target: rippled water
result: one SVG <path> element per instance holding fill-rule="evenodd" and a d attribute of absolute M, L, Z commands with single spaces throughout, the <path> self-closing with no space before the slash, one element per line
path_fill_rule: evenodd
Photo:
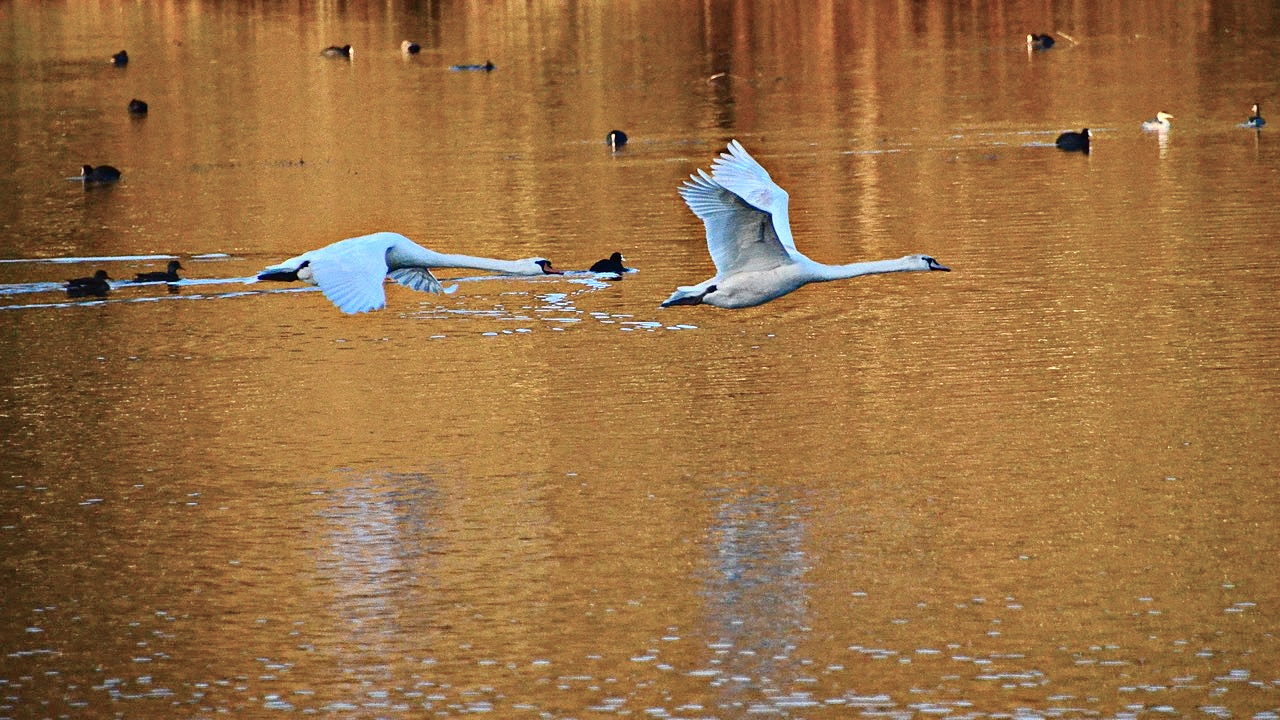
<path fill-rule="evenodd" d="M 1253 102 L 1274 106 L 1280 12 L 1252 2 L 966 6 L 948 3 L 350 4 L 152 4 L 0 3 L 4 141 L 15 150 L 0 179 L 0 717 L 438 716 L 553 717 L 1280 717 L 1277 527 L 1280 167 L 1271 134 L 1237 128 Z M 657 308 L 673 289 L 712 275 L 700 227 L 674 189 L 737 137 L 789 192 L 799 248 L 826 263 L 932 253 L 954 272 L 873 277 L 808 287 L 757 309 Z M 348 318 L 311 288 L 250 281 L 260 268 L 308 249 L 375 230 L 395 230 L 439 251 L 509 258 L 545 255 L 574 274 L 523 279 L 444 270 L 456 293 L 428 296 L 389 284 L 385 311 Z M 61 284 L 102 268 L 116 281 L 105 298 L 68 298 Z M 84 163 L 120 166 L 120 185 L 88 188 L 66 180 Z M 616 249 L 639 271 L 617 280 L 580 271 Z M 1095 135 L 1090 156 L 1051 147 L 1058 132 L 1089 126 Z M 170 286 L 125 281 L 180 258 L 185 280 Z M 1026 32 L 1060 33 L 1055 50 L 1028 54 Z M 1176 115 L 1167 135 L 1139 130 L 1160 109 Z M 320 56 L 333 43 L 355 46 L 350 62 Z M 450 64 L 488 61 L 493 73 L 450 72 Z M 632 137 L 616 154 L 602 140 L 616 127 Z M 124 112 L 132 96 L 150 102 L 145 119 Z M 125 69 L 105 61 L 123 46 L 133 59 Z M 425 47 L 415 58 L 397 50 L 405 37 Z"/>

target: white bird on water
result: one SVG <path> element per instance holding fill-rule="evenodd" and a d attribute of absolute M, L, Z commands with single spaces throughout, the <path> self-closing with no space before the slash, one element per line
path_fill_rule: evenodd
<path fill-rule="evenodd" d="M 915 254 L 896 259 L 828 266 L 812 260 L 796 249 L 789 225 L 787 192 L 773 182 L 767 171 L 752 158 L 738 141 L 732 140 L 727 151 L 713 161 L 711 175 L 701 169 L 678 189 L 693 213 L 705 223 L 708 248 L 716 269 L 716 276 L 697 285 L 679 287 L 661 306 L 709 304 L 721 308 L 747 308 L 765 303 L 790 293 L 806 284 L 883 273 L 919 271 L 949 271 L 930 256 Z"/>
<path fill-rule="evenodd" d="M 400 284 L 415 290 L 437 293 L 446 292 L 430 269 L 443 267 L 476 269 L 516 275 L 563 274 L 544 258 L 529 258 L 518 260 L 504 260 L 464 255 L 439 253 L 423 247 L 396 232 L 379 232 L 373 234 L 342 240 L 319 249 L 307 252 L 265 269 L 257 275 L 257 280 L 299 281 L 318 286 L 325 296 L 344 313 L 352 314 L 381 309 L 385 306 L 384 280 L 388 277 Z"/>
<path fill-rule="evenodd" d="M 1155 118 L 1143 122 L 1142 127 L 1144 131 L 1162 133 L 1167 132 L 1171 127 L 1170 119 L 1175 119 L 1175 116 L 1163 111 L 1157 113 Z"/>

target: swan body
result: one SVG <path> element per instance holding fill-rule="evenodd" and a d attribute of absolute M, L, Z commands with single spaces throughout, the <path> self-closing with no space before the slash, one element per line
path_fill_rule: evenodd
<path fill-rule="evenodd" d="M 1039 51 L 1048 50 L 1054 46 L 1055 41 L 1052 36 L 1045 34 L 1029 34 L 1027 37 L 1027 44 L 1030 49 Z"/>
<path fill-rule="evenodd" d="M 126 50 L 122 50 L 112 56 L 111 60 L 113 65 L 120 67 L 126 66 L 130 60 Z"/>
<path fill-rule="evenodd" d="M 168 262 L 167 271 L 138 273 L 132 282 L 136 283 L 155 282 L 177 282 L 181 279 L 178 274 L 178 270 L 184 269 L 178 260 L 172 260 Z"/>
<path fill-rule="evenodd" d="M 1171 127 L 1170 119 L 1175 119 L 1174 116 L 1166 112 L 1161 111 L 1157 113 L 1155 118 L 1150 120 L 1144 121 L 1142 125 L 1143 130 L 1147 132 L 1167 132 Z"/>
<path fill-rule="evenodd" d="M 328 57 L 343 57 L 350 58 L 352 54 L 352 46 L 349 44 L 341 46 L 330 46 L 321 51 L 321 54 Z"/>
<path fill-rule="evenodd" d="M 1081 132 L 1064 132 L 1057 137 L 1055 144 L 1059 149 L 1066 151 L 1078 151 L 1088 154 L 1090 149 L 1090 132 L 1088 128 L 1084 128 Z"/>
<path fill-rule="evenodd" d="M 618 130 L 611 130 L 606 137 L 606 142 L 614 152 L 620 150 L 625 146 L 628 141 L 628 137 L 625 132 Z"/>
<path fill-rule="evenodd" d="M 918 271 L 949 271 L 930 256 L 915 254 L 896 259 L 836 265 L 815 262 L 797 250 L 789 228 L 788 193 L 772 181 L 767 171 L 752 158 L 738 141 L 732 140 L 727 151 L 713 161 L 711 175 L 701 169 L 678 189 L 689 208 L 705 225 L 708 249 L 716 268 L 716 276 L 697 285 L 679 287 L 661 306 L 706 304 L 729 309 L 752 307 L 777 299 L 809 283 L 851 278 L 871 274 Z"/>
<path fill-rule="evenodd" d="M 134 98 L 127 104 L 128 112 L 132 115 L 139 116 L 148 114 L 149 108 L 148 103 L 142 100 Z"/>
<path fill-rule="evenodd" d="M 415 290 L 437 293 L 447 292 L 431 272 L 431 268 L 447 267 L 476 269 L 516 275 L 562 274 L 543 258 L 505 260 L 434 252 L 397 233 L 379 232 L 368 235 L 342 240 L 322 248 L 310 251 L 265 269 L 256 278 L 260 280 L 298 281 L 318 286 L 327 298 L 344 313 L 353 314 L 377 310 L 385 306 L 384 280 L 388 277 L 400 284 Z"/>
<path fill-rule="evenodd" d="M 1243 127 L 1253 129 L 1257 129 L 1263 127 L 1267 121 L 1260 116 L 1260 108 L 1259 104 L 1254 104 L 1251 109 L 1251 116 L 1240 126 Z"/>

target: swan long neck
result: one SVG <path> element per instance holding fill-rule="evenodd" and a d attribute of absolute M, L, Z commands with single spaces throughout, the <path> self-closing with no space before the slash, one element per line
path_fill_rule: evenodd
<path fill-rule="evenodd" d="M 866 275 L 908 271 L 917 268 L 909 267 L 901 258 L 875 261 L 859 262 L 842 265 L 829 265 L 815 262 L 815 274 L 820 281 L 825 281 L 845 279 Z"/>
<path fill-rule="evenodd" d="M 520 262 L 458 254 L 445 254 L 423 248 L 420 252 L 414 252 L 415 259 L 430 267 L 465 268 L 483 270 L 504 273 L 519 273 L 525 267 Z"/>

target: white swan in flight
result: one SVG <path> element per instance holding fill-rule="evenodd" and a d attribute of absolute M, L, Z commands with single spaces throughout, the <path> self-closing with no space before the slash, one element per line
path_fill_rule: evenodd
<path fill-rule="evenodd" d="M 433 252 L 397 233 L 379 232 L 373 234 L 342 240 L 319 249 L 310 251 L 267 268 L 257 275 L 257 280 L 300 281 L 318 286 L 325 296 L 344 313 L 352 314 L 381 309 L 385 306 L 384 280 L 388 277 L 400 284 L 415 290 L 438 293 L 446 292 L 430 269 L 445 267 L 477 269 L 517 275 L 563 274 L 544 258 L 506 260 Z"/>
<path fill-rule="evenodd" d="M 769 302 L 812 282 L 820 282 L 881 273 L 916 271 L 950 271 L 931 257 L 917 254 L 890 260 L 833 265 L 815 262 L 797 250 L 789 228 L 788 193 L 772 181 L 767 171 L 752 158 L 738 141 L 732 140 L 727 151 L 713 161 L 711 175 L 700 169 L 678 189 L 693 213 L 704 222 L 709 251 L 716 269 L 716 276 L 698 285 L 679 287 L 661 306 L 709 304 L 720 308 L 746 308 Z"/>

